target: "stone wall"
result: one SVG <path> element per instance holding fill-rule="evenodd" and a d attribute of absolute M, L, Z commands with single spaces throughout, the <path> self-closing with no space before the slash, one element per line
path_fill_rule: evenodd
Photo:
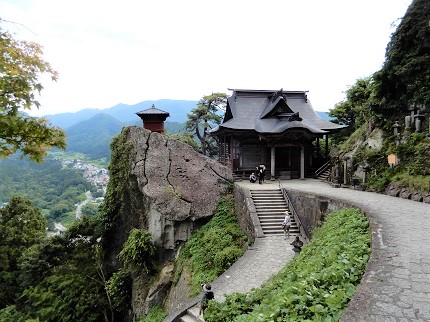
<path fill-rule="evenodd" d="M 390 184 L 385 190 L 385 194 L 392 196 L 399 197 L 404 199 L 408 199 L 419 202 L 430 203 L 430 193 L 427 193 L 409 190 L 410 189 L 396 187 L 394 184 Z"/>
<path fill-rule="evenodd" d="M 235 199 L 235 209 L 238 220 L 239 225 L 244 232 L 248 238 L 249 244 L 253 244 L 256 238 L 264 236 L 258 218 L 255 206 L 252 199 L 251 194 L 249 189 L 240 186 L 236 184 L 234 189 Z"/>
<path fill-rule="evenodd" d="M 323 221 L 326 214 L 345 208 L 353 206 L 339 200 L 318 196 L 316 195 L 288 189 L 288 195 L 299 217 L 308 238 L 311 239 L 312 235 L 314 229 L 320 226 Z"/>

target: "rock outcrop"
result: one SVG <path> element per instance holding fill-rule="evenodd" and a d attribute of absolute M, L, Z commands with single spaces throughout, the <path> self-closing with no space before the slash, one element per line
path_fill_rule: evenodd
<path fill-rule="evenodd" d="M 147 229 L 150 233 L 157 250 L 157 259 L 161 265 L 173 260 L 181 246 L 190 238 L 191 234 L 208 221 L 216 209 L 220 196 L 230 188 L 233 182 L 231 170 L 216 161 L 198 153 L 186 144 L 161 134 L 136 127 L 127 127 L 112 143 L 111 178 L 108 189 L 109 197 L 107 203 L 109 225 L 110 229 L 105 238 L 106 262 L 113 272 L 122 266 L 117 260 L 117 255 L 121 250 L 131 228 Z M 172 272 L 173 266 L 166 263 L 164 271 L 148 285 L 148 277 L 133 275 L 132 310 L 129 314 L 129 320 L 133 320 L 147 313 L 152 306 L 162 303 L 169 291 L 173 277 Z"/>
<path fill-rule="evenodd" d="M 151 132 L 142 128 L 130 127 L 127 136 L 128 141 L 132 143 L 131 158 L 131 175 L 136 176 L 139 189 L 147 201 L 145 206 L 147 210 L 146 217 L 148 228 L 152 235 L 156 246 L 162 249 L 164 254 L 169 253 L 172 259 L 181 244 L 189 239 L 190 235 L 199 224 L 199 219 L 211 217 L 216 208 L 220 195 L 224 193 L 233 180 L 231 170 L 214 160 L 200 154 L 195 151 L 188 145 L 160 134 Z"/>

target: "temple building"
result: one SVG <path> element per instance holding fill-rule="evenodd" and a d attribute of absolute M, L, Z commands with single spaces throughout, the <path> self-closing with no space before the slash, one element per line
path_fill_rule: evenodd
<path fill-rule="evenodd" d="M 271 178 L 295 179 L 313 176 L 316 170 L 328 160 L 328 136 L 345 127 L 325 120 L 314 111 L 305 91 L 261 90 L 230 89 L 232 93 L 228 100 L 223 122 L 211 131 L 211 135 L 216 136 L 219 141 L 219 161 L 229 167 L 236 173 L 248 173 L 254 171 L 259 164 L 265 164 Z"/>
<path fill-rule="evenodd" d="M 155 109 L 154 103 L 151 108 L 135 113 L 142 119 L 144 128 L 153 132 L 164 133 L 164 122 L 169 115 L 169 113 L 156 108 Z"/>

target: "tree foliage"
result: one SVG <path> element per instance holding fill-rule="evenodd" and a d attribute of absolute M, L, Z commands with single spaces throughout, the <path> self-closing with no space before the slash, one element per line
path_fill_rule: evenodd
<path fill-rule="evenodd" d="M 71 227 L 64 235 L 46 239 L 39 243 L 34 245 L 24 252 L 19 263 L 20 273 L 18 281 L 23 290 L 14 304 L 16 309 L 28 318 L 44 321 L 113 321 L 112 305 L 106 291 L 107 278 L 104 273 L 100 248 L 100 238 L 103 227 L 102 221 L 97 218 L 85 218 Z M 6 313 L 10 314 L 15 312 L 10 308 Z"/>
<path fill-rule="evenodd" d="M 40 240 L 45 234 L 46 223 L 38 209 L 34 207 L 28 199 L 18 196 L 14 196 L 6 206 L 0 209 L 0 305 L 0 309 L 14 303 L 21 289 L 17 281 L 19 274 L 19 269 L 18 265 L 22 252 Z"/>
<path fill-rule="evenodd" d="M 217 143 L 214 137 L 209 136 L 209 131 L 215 126 L 221 123 L 222 117 L 216 113 L 225 108 L 227 101 L 227 95 L 224 93 L 219 93 L 217 92 L 203 97 L 198 103 L 196 107 L 187 115 L 188 119 L 185 126 L 186 130 L 196 135 L 200 143 L 200 152 L 205 155 L 210 156 L 215 156 L 218 151 Z"/>
<path fill-rule="evenodd" d="M 425 132 L 410 133 L 415 129 L 416 118 L 421 121 L 422 130 L 429 128 L 428 117 L 422 117 L 430 112 L 430 33 L 429 23 L 430 9 L 430 2 L 423 0 L 414 0 L 394 33 L 387 47 L 386 58 L 383 67 L 368 78 L 358 80 L 346 93 L 346 99 L 330 111 L 330 115 L 336 118 L 339 123 L 351 125 L 349 131 L 343 131 L 333 138 L 332 142 L 340 143 L 332 150 L 332 154 L 337 153 L 337 156 L 351 155 L 356 166 L 365 162 L 369 165 L 372 170 L 366 181 L 366 188 L 376 191 L 384 191 L 388 184 L 393 183 L 398 187 L 421 191 L 429 190 L 422 185 L 423 178 L 430 173 L 430 158 L 429 139 Z M 379 149 L 371 149 L 366 144 L 372 137 L 374 128 L 382 129 L 383 138 Z M 400 162 L 394 169 L 389 169 L 387 163 L 386 156 L 392 153 L 396 154 Z M 406 115 L 411 117 L 412 127 L 406 132 Z M 398 120 L 397 134 L 394 134 L 393 126 Z M 416 110 L 411 116 L 410 106 Z"/>
<path fill-rule="evenodd" d="M 35 43 L 15 40 L 10 33 L 3 31 L 0 27 L 0 159 L 14 153 L 19 150 L 31 159 L 40 162 L 46 155 L 46 150 L 52 147 L 65 148 L 66 144 L 64 133 L 60 128 L 54 127 L 44 118 L 31 117 L 24 113 L 34 107 L 39 108 L 40 104 L 36 98 L 36 93 L 40 94 L 43 87 L 39 79 L 42 74 L 50 74 L 53 80 L 57 80 L 57 74 L 46 61 L 42 59 L 42 47 Z"/>
<path fill-rule="evenodd" d="M 66 224 L 65 220 L 69 221 L 74 220 L 75 214 L 76 204 L 84 200 L 85 198 L 84 192 L 90 190 L 95 191 L 96 187 L 86 181 L 81 170 L 70 167 L 63 167 L 60 161 L 47 158 L 44 162 L 40 164 L 26 160 L 21 160 L 16 156 L 12 156 L 8 158 L 0 160 L 0 203 L 7 202 L 15 194 L 19 194 L 31 200 L 33 205 L 39 208 L 42 212 L 47 220 L 52 223 L 54 221 Z"/>
<path fill-rule="evenodd" d="M 155 252 L 155 247 L 152 241 L 152 237 L 149 231 L 133 228 L 130 232 L 127 240 L 124 245 L 124 246 L 120 253 L 118 254 L 118 258 L 123 261 L 125 266 L 134 269 L 141 269 L 143 272 L 148 273 L 153 271 L 154 267 L 153 265 Z"/>
<path fill-rule="evenodd" d="M 334 118 L 335 123 L 347 125 L 353 130 L 358 127 L 364 124 L 366 119 L 368 119 L 370 115 L 370 104 L 372 104 L 374 93 L 374 83 L 372 77 L 358 79 L 352 86 L 347 89 L 345 100 L 337 104 L 334 108 L 329 111 L 329 115 Z"/>
<path fill-rule="evenodd" d="M 429 89 L 430 79 L 430 30 L 429 26 L 430 8 L 430 3 L 426 0 L 414 0 L 402 20 L 397 29 L 392 36 L 391 40 L 386 49 L 386 60 L 381 70 L 375 74 L 375 79 L 378 85 L 377 90 L 378 98 L 382 101 L 381 108 L 381 112 L 386 113 L 392 113 L 396 111 L 406 111 L 409 106 L 414 103 L 425 104 L 430 105 L 430 93 Z"/>

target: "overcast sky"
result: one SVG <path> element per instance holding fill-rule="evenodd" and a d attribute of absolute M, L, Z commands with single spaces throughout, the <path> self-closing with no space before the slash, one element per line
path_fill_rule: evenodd
<path fill-rule="evenodd" d="M 108 108 L 120 103 L 135 104 L 145 100 L 174 99 L 199 100 L 202 96 L 217 92 L 231 93 L 227 88 L 262 89 L 309 90 L 308 96 L 316 111 L 327 111 L 344 99 L 344 91 L 359 78 L 368 76 L 380 69 L 384 61 L 386 45 L 412 0 L 267 0 L 263 1 L 247 0 L 181 0 L 136 1 L 84 0 L 63 1 L 53 0 L 0 0 L 0 18 L 20 24 L 2 22 L 0 27 L 15 34 L 16 38 L 35 41 L 44 47 L 44 57 L 59 74 L 58 82 L 44 81 L 44 89 L 39 100 L 43 106 L 33 116 L 77 111 L 86 108 Z"/>

